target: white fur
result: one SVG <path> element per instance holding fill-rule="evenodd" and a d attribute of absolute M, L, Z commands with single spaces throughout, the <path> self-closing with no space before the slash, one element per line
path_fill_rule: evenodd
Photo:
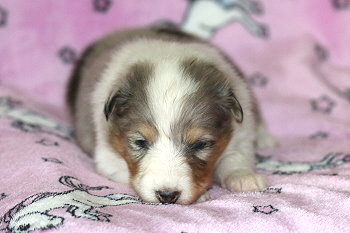
<path fill-rule="evenodd" d="M 125 161 L 121 156 L 117 155 L 115 151 L 111 148 L 112 147 L 103 141 L 100 141 L 97 145 L 96 147 L 95 158 L 96 167 L 100 174 L 101 174 L 115 181 L 123 183 L 129 183 L 129 173 L 127 165 Z"/>
<path fill-rule="evenodd" d="M 255 150 L 254 143 L 256 136 L 256 125 L 252 110 L 252 98 L 245 83 L 235 72 L 230 65 L 224 62 L 220 54 L 215 49 L 204 44 L 194 43 L 184 44 L 155 40 L 140 39 L 124 45 L 112 58 L 95 90 L 92 94 L 92 103 L 97 136 L 96 143 L 95 159 L 99 171 L 103 174 L 114 180 L 127 183 L 129 175 L 126 164 L 119 154 L 112 152 L 107 142 L 107 125 L 103 111 L 103 107 L 107 98 L 112 89 L 123 83 L 123 75 L 130 66 L 140 61 L 147 61 L 155 65 L 154 77 L 147 88 L 151 108 L 160 133 L 159 138 L 149 152 L 150 156 L 143 158 L 140 166 L 140 170 L 134 183 L 142 197 L 148 201 L 157 201 L 154 192 L 163 188 L 177 188 L 182 192 L 179 201 L 184 203 L 191 198 L 191 176 L 189 167 L 178 154 L 179 153 L 169 139 L 170 124 L 177 118 L 182 101 L 183 96 L 196 90 L 196 85 L 189 80 L 181 79 L 181 72 L 179 68 L 179 62 L 194 57 L 213 63 L 221 70 L 229 74 L 231 78 L 229 82 L 243 109 L 244 119 L 240 125 L 233 121 L 235 130 L 227 148 L 218 162 L 215 176 L 218 183 L 232 191 L 240 191 L 260 189 L 265 186 L 263 179 L 254 173 L 254 154 Z M 238 189 L 237 184 L 244 184 Z M 156 180 L 155 177 L 163 177 Z"/>
<path fill-rule="evenodd" d="M 190 168 L 185 159 L 178 150 L 170 139 L 171 131 L 171 126 L 179 119 L 184 99 L 187 95 L 196 91 L 198 87 L 191 79 L 185 79 L 180 76 L 182 70 L 179 70 L 180 64 L 172 58 L 168 58 L 156 63 L 156 68 L 154 76 L 151 80 L 147 88 L 148 100 L 154 120 L 159 133 L 157 141 L 151 148 L 146 157 L 141 161 L 139 174 L 137 175 L 134 186 L 145 200 L 150 201 L 157 201 L 155 194 L 155 190 L 165 190 L 165 189 L 182 192 L 178 202 L 185 201 L 191 199 L 191 190 L 193 182 Z"/>
<path fill-rule="evenodd" d="M 152 202 L 157 202 L 157 199 L 155 195 L 155 191 L 167 190 L 180 191 L 181 195 L 178 201 L 180 203 L 185 202 L 193 198 L 191 190 L 192 190 L 192 182 L 191 170 L 189 166 L 170 140 L 165 136 L 161 136 L 161 137 L 152 148 L 147 155 L 142 161 L 140 165 L 140 170 L 134 181 L 134 187 L 142 197 L 144 200 Z"/>

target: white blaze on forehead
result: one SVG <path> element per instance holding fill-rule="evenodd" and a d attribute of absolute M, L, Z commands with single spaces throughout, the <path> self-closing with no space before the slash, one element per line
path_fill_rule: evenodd
<path fill-rule="evenodd" d="M 155 72 L 149 83 L 147 88 L 148 100 L 152 113 L 154 121 L 157 125 L 158 130 L 161 136 L 170 136 L 171 125 L 175 123 L 180 116 L 183 105 L 185 100 L 188 95 L 194 93 L 198 89 L 198 85 L 190 78 L 183 77 L 179 62 L 175 60 L 169 60 L 158 63 L 156 66 Z"/>
<path fill-rule="evenodd" d="M 138 174 L 134 184 L 141 196 L 149 201 L 157 201 L 154 191 L 168 189 L 181 192 L 179 202 L 191 200 L 192 196 L 193 180 L 190 166 L 186 163 L 186 159 L 181 153 L 180 148 L 176 147 L 173 141 L 171 129 L 172 125 L 178 120 L 181 115 L 181 111 L 184 104 L 186 96 L 196 91 L 198 88 L 195 82 L 189 78 L 184 78 L 179 63 L 175 60 L 163 60 L 155 65 L 155 71 L 146 88 L 147 94 L 147 101 L 151 110 L 154 122 L 159 134 L 156 140 L 149 150 L 146 156 L 140 161 Z"/>

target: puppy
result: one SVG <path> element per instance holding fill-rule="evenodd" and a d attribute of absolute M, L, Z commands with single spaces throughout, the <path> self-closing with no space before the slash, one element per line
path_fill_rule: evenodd
<path fill-rule="evenodd" d="M 84 151 L 94 156 L 98 172 L 114 181 L 125 183 L 130 183 L 143 200 L 151 202 L 189 204 L 199 200 L 205 200 L 205 193 L 214 180 L 223 187 L 233 191 L 254 191 L 263 189 L 266 185 L 264 178 L 255 173 L 254 153 L 257 145 L 264 146 L 271 144 L 272 140 L 263 126 L 253 97 L 236 66 L 218 49 L 202 40 L 173 28 L 154 28 L 153 27 L 120 31 L 101 39 L 87 49 L 77 64 L 69 84 L 67 98 L 75 123 L 77 141 Z"/>

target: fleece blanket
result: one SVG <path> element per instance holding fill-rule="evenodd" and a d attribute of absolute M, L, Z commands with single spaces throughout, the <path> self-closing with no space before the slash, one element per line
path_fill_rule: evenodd
<path fill-rule="evenodd" d="M 56 0 L 23 1 L 1 0 L 0 8 L 0 231 L 17 233 L 40 232 L 172 232 L 350 232 L 350 30 L 350 0 L 295 0 L 291 1 L 255 0 L 150 0 L 146 1 L 132 0 Z M 264 117 L 271 132 L 279 142 L 277 147 L 257 152 L 258 170 L 267 176 L 270 187 L 260 192 L 250 193 L 232 193 L 215 185 L 209 192 L 211 200 L 187 206 L 177 205 L 156 205 L 142 202 L 128 185 L 112 182 L 96 173 L 93 163 L 75 144 L 72 129 L 63 98 L 64 89 L 70 72 L 77 57 L 90 42 L 113 30 L 150 24 L 174 25 L 211 41 L 223 49 L 245 72 L 246 78 L 259 100 Z"/>

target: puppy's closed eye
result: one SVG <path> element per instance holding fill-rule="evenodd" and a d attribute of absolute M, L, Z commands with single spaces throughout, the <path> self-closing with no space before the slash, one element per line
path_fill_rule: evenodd
<path fill-rule="evenodd" d="M 130 153 L 131 159 L 135 161 L 137 161 L 143 158 L 147 153 L 151 145 L 151 143 L 140 134 L 138 133 L 129 135 L 127 140 L 128 142 L 128 146 Z"/>
<path fill-rule="evenodd" d="M 132 150 L 136 151 L 141 150 L 145 150 L 149 149 L 150 144 L 143 136 L 139 134 L 137 134 L 129 136 L 128 140 L 129 148 Z"/>
<path fill-rule="evenodd" d="M 137 145 L 139 148 L 144 149 L 149 149 L 149 145 L 150 146 L 148 141 L 143 139 L 139 139 L 134 142 L 136 146 Z"/>
<path fill-rule="evenodd" d="M 214 145 L 214 141 L 200 140 L 196 141 L 196 142 L 189 145 L 190 150 L 195 152 L 200 151 L 205 149 L 210 148 Z"/>

